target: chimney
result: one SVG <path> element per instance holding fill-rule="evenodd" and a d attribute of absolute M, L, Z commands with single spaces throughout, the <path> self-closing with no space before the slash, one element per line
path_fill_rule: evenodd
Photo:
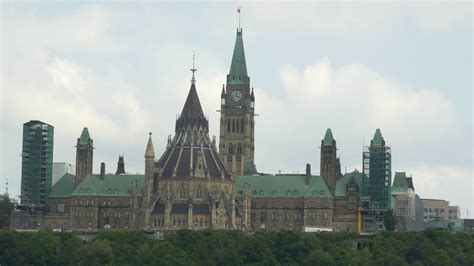
<path fill-rule="evenodd" d="M 103 162 L 101 163 L 100 172 L 100 177 L 103 179 L 105 176 L 105 163 Z"/>
<path fill-rule="evenodd" d="M 311 176 L 311 166 L 308 162 L 306 165 L 306 166 L 305 184 L 308 185 L 309 185 L 309 181 Z"/>

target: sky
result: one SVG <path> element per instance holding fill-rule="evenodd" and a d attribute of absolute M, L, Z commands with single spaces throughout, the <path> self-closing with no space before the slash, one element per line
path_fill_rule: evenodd
<path fill-rule="evenodd" d="M 164 151 L 168 134 L 173 134 L 175 119 L 182 109 L 190 85 L 193 50 L 196 54 L 196 84 L 201 103 L 210 123 L 210 135 L 219 135 L 220 92 L 229 69 L 238 23 L 237 7 L 241 5 L 241 20 L 248 72 L 256 94 L 255 161 L 260 173 L 304 172 L 306 163 L 312 164 L 313 174 L 319 174 L 319 146 L 327 128 L 331 128 L 336 141 L 343 171 L 361 170 L 362 151 L 379 127 L 392 152 L 392 172 L 404 171 L 413 178 L 416 192 L 423 198 L 446 199 L 453 205 L 460 205 L 464 216 L 474 217 L 472 69 L 473 26 L 471 2 L 386 2 L 382 3 L 358 2 L 339 3 L 317 2 L 137 2 L 29 2 L 1 2 L 0 179 L 0 192 L 5 192 L 7 178 L 10 195 L 20 195 L 21 173 L 22 124 L 30 120 L 41 120 L 54 126 L 54 161 L 75 163 L 75 145 L 83 127 L 88 127 L 95 146 L 93 172 L 99 172 L 100 163 L 105 161 L 107 172 L 115 172 L 119 153 L 124 155 L 126 172 L 144 173 L 144 154 L 149 132 L 153 132 L 155 152 L 158 158 Z"/>

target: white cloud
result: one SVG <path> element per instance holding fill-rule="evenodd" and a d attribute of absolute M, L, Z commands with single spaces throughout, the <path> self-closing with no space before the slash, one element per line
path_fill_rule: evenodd
<path fill-rule="evenodd" d="M 459 114 L 450 100 L 436 89 L 416 89 L 404 86 L 360 64 L 355 64 L 333 68 L 329 59 L 325 58 L 301 69 L 288 65 L 281 68 L 280 77 L 285 87 L 285 95 L 278 97 L 268 94 L 268 90 L 257 88 L 256 93 L 256 111 L 261 114 L 256 123 L 256 161 L 261 171 L 274 173 L 280 170 L 291 172 L 304 170 L 304 164 L 308 162 L 313 163 L 313 172 L 319 173 L 319 145 L 326 129 L 330 126 L 337 141 L 343 170 L 347 165 L 350 172 L 355 166 L 360 170 L 363 143 L 369 144 L 376 128 L 380 128 L 388 145 L 392 146 L 393 163 L 392 171 L 406 171 L 415 175 L 415 180 L 420 180 L 418 187 L 423 187 L 421 197 L 427 191 L 426 195 L 443 195 L 448 200 L 461 202 L 465 205 L 469 205 L 467 198 L 473 193 L 466 189 L 463 197 L 457 197 L 453 188 L 448 188 L 445 194 L 440 191 L 451 185 L 451 180 L 455 180 L 459 184 L 471 182 L 469 173 L 473 169 L 465 169 L 457 165 L 457 159 L 449 156 L 450 153 L 456 153 L 460 156 L 471 156 L 470 150 L 460 151 L 456 148 L 465 145 L 469 138 L 469 131 L 458 118 Z M 445 167 L 438 167 L 440 155 Z M 432 178 L 432 182 L 425 185 Z"/>
<path fill-rule="evenodd" d="M 427 33 L 440 32 L 448 32 L 456 30 L 462 27 L 470 27 L 472 12 L 471 3 L 458 3 L 438 2 L 412 3 L 407 1 L 398 3 L 388 2 L 373 3 L 349 2 L 340 3 L 336 2 L 317 2 L 277 3 L 265 4 L 259 3 L 249 4 L 244 11 L 251 20 L 271 22 L 272 26 L 277 24 L 279 28 L 297 28 L 307 31 L 356 37 L 361 35 L 370 35 L 389 31 L 393 33 L 405 28 L 409 25 Z"/>
<path fill-rule="evenodd" d="M 471 218 L 474 210 L 474 197 L 472 187 L 472 168 L 462 168 L 450 165 L 440 165 L 436 166 L 430 165 L 420 165 L 409 170 L 408 174 L 413 174 L 413 180 L 416 192 L 423 198 L 427 198 L 444 199 L 450 201 L 450 205 L 460 205 L 462 210 L 461 215 L 465 217 L 467 208 L 471 214 Z"/>

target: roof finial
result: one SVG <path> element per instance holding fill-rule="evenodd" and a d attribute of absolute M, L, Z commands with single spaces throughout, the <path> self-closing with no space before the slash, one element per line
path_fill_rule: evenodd
<path fill-rule="evenodd" d="M 191 70 L 193 74 L 192 73 L 192 78 L 191 82 L 194 83 L 195 83 L 195 77 L 194 75 L 197 70 L 195 67 L 195 51 L 193 51 L 193 67 L 189 70 Z"/>

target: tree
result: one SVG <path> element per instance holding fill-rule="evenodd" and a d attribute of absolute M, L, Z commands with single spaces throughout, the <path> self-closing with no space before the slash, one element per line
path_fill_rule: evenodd
<path fill-rule="evenodd" d="M 325 252 L 321 250 L 316 250 L 312 252 L 311 252 L 308 257 L 304 260 L 304 264 L 307 265 L 312 265 L 316 266 L 320 265 L 322 266 L 326 266 L 336 265 L 336 264 L 332 256 Z"/>
<path fill-rule="evenodd" d="M 80 252 L 82 256 L 83 263 L 81 264 L 88 265 L 99 265 L 107 264 L 111 259 L 113 250 L 110 245 L 110 241 L 106 240 L 97 239 L 93 241 L 88 243 L 81 247 Z"/>
<path fill-rule="evenodd" d="M 14 208 L 14 204 L 13 203 L 10 199 L 7 193 L 2 196 L 0 196 L 0 229 L 3 228 L 7 229 L 10 225 L 10 218 Z"/>
<path fill-rule="evenodd" d="M 395 217 L 393 209 L 390 209 L 386 211 L 384 217 L 384 224 L 387 231 L 394 231 L 395 229 Z"/>

